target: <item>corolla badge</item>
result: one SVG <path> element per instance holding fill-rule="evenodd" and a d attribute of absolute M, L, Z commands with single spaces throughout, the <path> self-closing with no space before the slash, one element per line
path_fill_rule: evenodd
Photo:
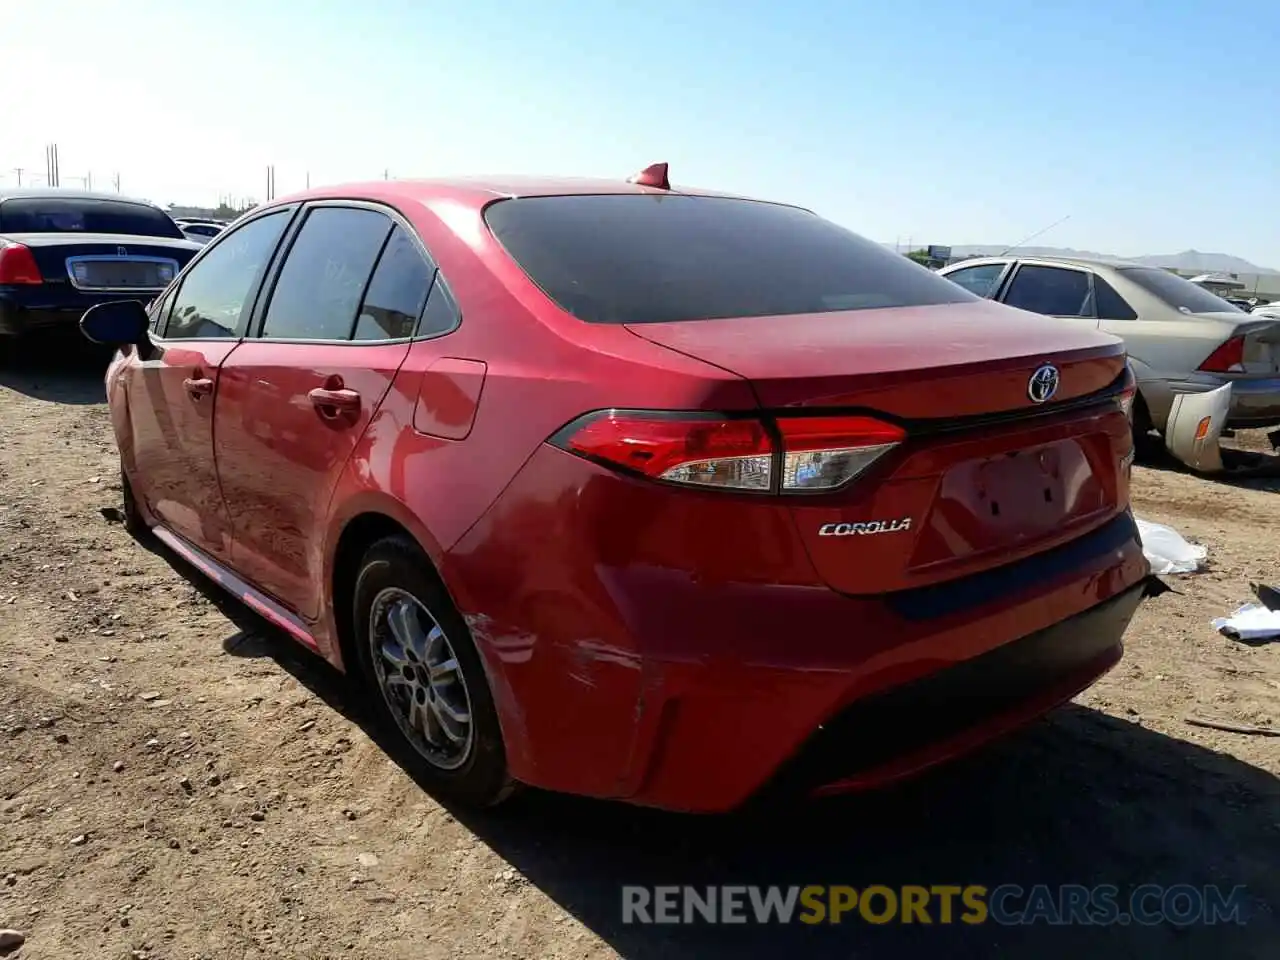
<path fill-rule="evenodd" d="M 874 520 L 866 522 L 849 523 L 845 522 L 823 524 L 818 531 L 818 536 L 859 536 L 908 531 L 912 525 L 909 517 L 889 520 Z"/>
<path fill-rule="evenodd" d="M 1037 368 L 1030 377 L 1027 388 L 1028 397 L 1035 404 L 1045 403 L 1055 395 L 1059 387 L 1060 381 L 1060 375 L 1058 370 L 1054 365 L 1047 363 Z"/>

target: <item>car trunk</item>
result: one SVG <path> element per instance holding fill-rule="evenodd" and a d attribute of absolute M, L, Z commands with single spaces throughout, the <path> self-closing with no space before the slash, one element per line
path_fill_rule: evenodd
<path fill-rule="evenodd" d="M 1090 395 L 1111 387 L 1124 372 L 1124 347 L 1110 336 L 984 302 L 795 316 L 633 325 L 628 328 L 638 336 L 736 373 L 751 381 L 763 409 L 782 417 L 804 411 L 877 413 L 904 424 L 908 437 L 843 490 L 790 496 L 792 513 L 818 573 L 835 589 L 850 593 L 880 593 L 923 585 L 978 572 L 1059 545 L 1101 525 L 1128 505 L 1129 422 L 1116 401 L 1087 402 Z M 1047 362 L 1059 370 L 1061 386 L 1046 403 L 1034 403 L 1028 394 L 1031 375 Z"/>
<path fill-rule="evenodd" d="M 1219 321 L 1234 324 L 1229 337 L 1244 336 L 1243 357 L 1243 374 L 1247 376 L 1271 377 L 1280 372 L 1280 320 L 1236 314 L 1217 313 L 1200 315 Z"/>
<path fill-rule="evenodd" d="M 85 290 L 103 289 L 118 290 L 135 288 L 152 292 L 167 285 L 168 281 L 155 268 L 164 261 L 173 261 L 180 271 L 198 249 L 186 239 L 63 232 L 43 234 L 10 233 L 5 238 L 28 247 L 46 284 L 72 286 L 70 259 L 85 258 L 78 269 L 83 271 L 76 285 Z"/>

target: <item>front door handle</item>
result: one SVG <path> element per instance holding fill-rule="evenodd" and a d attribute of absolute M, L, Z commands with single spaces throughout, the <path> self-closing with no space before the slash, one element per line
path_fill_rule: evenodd
<path fill-rule="evenodd" d="M 308 392 L 309 399 L 322 415 L 328 419 L 333 419 L 344 413 L 356 412 L 361 406 L 361 395 L 354 390 L 343 388 L 334 389 L 322 388 L 314 388 Z"/>
<path fill-rule="evenodd" d="M 183 384 L 185 389 L 192 398 L 198 400 L 200 397 L 209 395 L 213 392 L 214 382 L 211 378 L 203 377 L 184 379 Z"/>

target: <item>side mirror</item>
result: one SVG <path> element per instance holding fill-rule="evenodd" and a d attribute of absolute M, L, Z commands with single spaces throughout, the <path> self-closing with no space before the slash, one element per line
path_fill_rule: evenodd
<path fill-rule="evenodd" d="M 106 346 L 136 345 L 144 340 L 150 322 L 143 303 L 133 300 L 98 303 L 86 311 L 80 321 L 80 328 L 83 335 L 92 342 Z"/>

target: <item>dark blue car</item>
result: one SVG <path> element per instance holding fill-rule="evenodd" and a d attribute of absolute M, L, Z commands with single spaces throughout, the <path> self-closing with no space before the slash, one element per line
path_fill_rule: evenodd
<path fill-rule="evenodd" d="M 201 247 L 185 238 L 175 221 L 152 203 L 111 195 L 59 189 L 21 189 L 0 191 L 0 352 L 6 339 L 44 332 L 79 339 L 78 321 L 89 307 L 108 300 L 134 299 L 148 302 L 164 289 Z"/>

